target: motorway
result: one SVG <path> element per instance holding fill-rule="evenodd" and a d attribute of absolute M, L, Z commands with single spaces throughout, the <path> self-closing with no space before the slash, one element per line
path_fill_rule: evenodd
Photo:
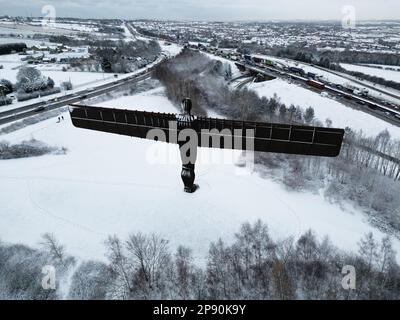
<path fill-rule="evenodd" d="M 332 94 L 337 97 L 341 98 L 343 97 L 350 101 L 354 101 L 358 105 L 358 109 L 365 111 L 393 124 L 400 125 L 400 111 L 383 105 L 368 98 L 359 96 L 334 87 L 326 84 L 323 90 Z M 315 88 L 311 87 L 307 84 L 308 78 L 287 71 L 281 70 L 268 66 L 255 64 L 251 65 L 244 62 L 231 61 L 252 72 L 264 74 L 268 76 L 274 75 L 281 78 L 287 77 L 293 80 L 297 81 L 301 84 L 305 85 L 306 88 L 315 90 Z M 365 107 L 367 108 L 360 108 Z"/>
<path fill-rule="evenodd" d="M 400 100 L 400 96 L 399 95 L 389 91 L 378 88 L 372 85 L 359 80 L 356 78 L 352 76 L 343 73 L 328 69 L 318 66 L 307 63 L 301 62 L 302 63 L 321 70 L 338 76 L 358 84 L 359 85 L 372 90 L 399 100 Z"/>
<path fill-rule="evenodd" d="M 89 89 L 86 89 L 63 96 L 55 98 L 51 98 L 48 100 L 35 103 L 15 109 L 5 111 L 0 113 L 0 125 L 27 118 L 45 112 L 60 108 L 67 105 L 79 102 L 79 101 L 98 96 L 112 91 L 122 86 L 139 82 L 150 77 L 155 66 L 165 59 L 163 59 L 153 66 L 141 72 L 125 78 L 119 79 L 109 83 L 100 85 Z M 45 109 L 37 109 L 43 107 Z"/>

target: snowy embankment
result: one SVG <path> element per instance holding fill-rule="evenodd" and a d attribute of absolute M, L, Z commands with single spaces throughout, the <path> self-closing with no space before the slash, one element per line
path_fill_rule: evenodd
<path fill-rule="evenodd" d="M 235 63 L 230 60 L 217 56 L 207 53 L 202 53 L 204 54 L 211 59 L 223 62 L 228 64 L 231 66 L 232 74 L 232 79 L 242 76 L 242 74 L 240 70 L 238 68 Z"/>
<path fill-rule="evenodd" d="M 400 83 L 400 71 L 386 70 L 372 67 L 357 65 L 350 64 L 346 64 L 342 63 L 341 66 L 342 67 L 347 70 L 352 71 L 359 72 L 373 76 L 374 76 L 385 79 L 390 81 L 394 81 Z M 393 67 L 395 68 L 399 68 L 400 70 L 400 67 Z"/>
<path fill-rule="evenodd" d="M 170 240 L 172 249 L 181 244 L 191 247 L 199 263 L 203 263 L 210 242 L 220 238 L 229 241 L 242 222 L 260 219 L 268 224 L 273 237 L 298 236 L 311 227 L 321 237 L 328 235 L 336 245 L 345 250 L 356 250 L 359 239 L 367 232 L 373 231 L 377 238 L 383 237 L 382 233 L 368 224 L 362 214 L 347 206 L 346 211 L 325 201 L 321 195 L 288 192 L 280 184 L 259 176 L 235 165 L 240 156 L 240 152 L 200 149 L 196 169 L 196 181 L 201 188 L 193 194 L 184 194 L 180 174 L 180 163 L 177 146 L 167 144 L 75 128 L 71 124 L 69 116 L 66 112 L 60 124 L 53 118 L 0 137 L 0 139 L 15 143 L 34 137 L 53 146 L 65 146 L 68 150 L 66 155 L 50 155 L 34 158 L 0 161 L 0 238 L 4 241 L 37 245 L 41 233 L 52 232 L 67 248 L 70 253 L 84 259 L 104 259 L 104 249 L 103 240 L 109 235 L 116 234 L 123 239 L 131 232 L 157 233 Z M 132 96 L 126 96 L 100 104 L 110 107 L 166 112 L 178 111 L 165 96 L 162 87 Z M 394 246 L 400 253 L 400 241 L 394 240 Z"/>
<path fill-rule="evenodd" d="M 305 108 L 310 106 L 314 108 L 315 112 L 315 117 L 319 120 L 324 123 L 327 118 L 333 121 L 333 126 L 342 128 L 349 127 L 355 130 L 362 130 L 367 136 L 374 136 L 386 129 L 390 132 L 391 136 L 396 139 L 400 139 L 400 127 L 391 124 L 364 112 L 350 108 L 335 100 L 328 97 L 324 97 L 316 92 L 306 89 L 302 87 L 279 79 L 258 83 L 252 83 L 247 86 L 257 92 L 260 96 L 264 96 L 271 99 L 275 93 L 288 108 L 292 104 Z"/>
<path fill-rule="evenodd" d="M 399 100 L 389 95 L 383 93 L 374 89 L 370 86 L 374 86 L 380 90 L 383 90 L 389 93 L 399 93 L 393 91 L 393 89 L 380 86 L 376 86 L 374 83 L 363 80 L 358 79 L 344 73 L 342 77 L 339 72 L 331 71 L 321 68 L 312 66 L 308 64 L 289 59 L 280 58 L 272 57 L 273 56 L 257 55 L 263 58 L 267 58 L 280 64 L 287 67 L 297 67 L 303 69 L 305 73 L 309 72 L 321 76 L 324 81 L 348 87 L 362 88 L 363 87 L 359 82 L 363 83 L 366 86 L 368 86 L 369 93 L 370 95 L 380 99 L 384 99 L 393 103 L 399 103 Z"/>

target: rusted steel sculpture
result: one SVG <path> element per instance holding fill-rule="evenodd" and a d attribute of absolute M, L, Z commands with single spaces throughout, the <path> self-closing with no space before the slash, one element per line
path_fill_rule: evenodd
<path fill-rule="evenodd" d="M 173 114 L 136 111 L 79 105 L 71 105 L 70 113 L 73 125 L 77 127 L 105 132 L 178 144 L 182 161 L 181 177 L 184 184 L 184 192 L 193 193 L 197 187 L 194 183 L 195 179 L 195 165 L 197 154 L 197 147 L 204 147 L 290 154 L 313 156 L 334 157 L 338 156 L 340 152 L 344 134 L 344 130 L 340 129 L 283 124 L 279 124 L 211 118 L 191 115 L 192 102 L 186 97 L 182 102 L 183 114 Z"/>

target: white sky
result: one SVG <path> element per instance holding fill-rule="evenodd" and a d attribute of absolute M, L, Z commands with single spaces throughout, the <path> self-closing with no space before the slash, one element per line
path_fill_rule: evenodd
<path fill-rule="evenodd" d="M 88 18 L 92 17 L 101 18 L 118 18 L 129 19 L 144 18 L 188 20 L 292 20 L 296 19 L 309 20 L 342 20 L 342 8 L 346 5 L 354 5 L 356 12 L 356 17 L 361 20 L 400 19 L 400 0 L 394 0 L 310 0 L 186 0 L 24 0 L 20 1 L 0 0 L 0 15 L 6 14 L 11 15 L 25 15 L 41 16 L 41 10 L 44 5 L 53 5 L 56 9 L 58 16 L 62 17 L 71 16 Z"/>

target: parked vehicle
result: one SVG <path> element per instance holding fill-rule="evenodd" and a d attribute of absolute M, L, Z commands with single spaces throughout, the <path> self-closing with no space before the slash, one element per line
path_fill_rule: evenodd
<path fill-rule="evenodd" d="M 316 74 L 314 73 L 308 72 L 307 75 L 307 77 L 311 79 L 315 79 L 316 78 Z"/>
<path fill-rule="evenodd" d="M 307 84 L 312 87 L 316 88 L 320 90 L 322 90 L 326 87 L 325 86 L 323 83 L 319 82 L 309 79 L 308 81 L 307 79 Z"/>
<path fill-rule="evenodd" d="M 266 59 L 265 62 L 266 65 L 270 66 L 274 66 L 274 62 L 272 60 Z"/>
<path fill-rule="evenodd" d="M 36 108 L 33 110 L 36 112 L 41 112 L 45 110 L 46 109 L 45 106 L 40 106 Z"/>
<path fill-rule="evenodd" d="M 305 73 L 303 69 L 296 67 L 289 67 L 289 71 L 295 73 L 297 73 L 301 75 L 304 75 Z"/>
<path fill-rule="evenodd" d="M 246 54 L 245 56 L 244 54 L 244 58 L 247 62 L 248 59 L 248 61 L 252 60 L 252 57 L 251 56 Z"/>
<path fill-rule="evenodd" d="M 244 55 L 245 63 L 250 65 L 254 65 L 254 62 L 253 58 L 249 55 Z"/>

